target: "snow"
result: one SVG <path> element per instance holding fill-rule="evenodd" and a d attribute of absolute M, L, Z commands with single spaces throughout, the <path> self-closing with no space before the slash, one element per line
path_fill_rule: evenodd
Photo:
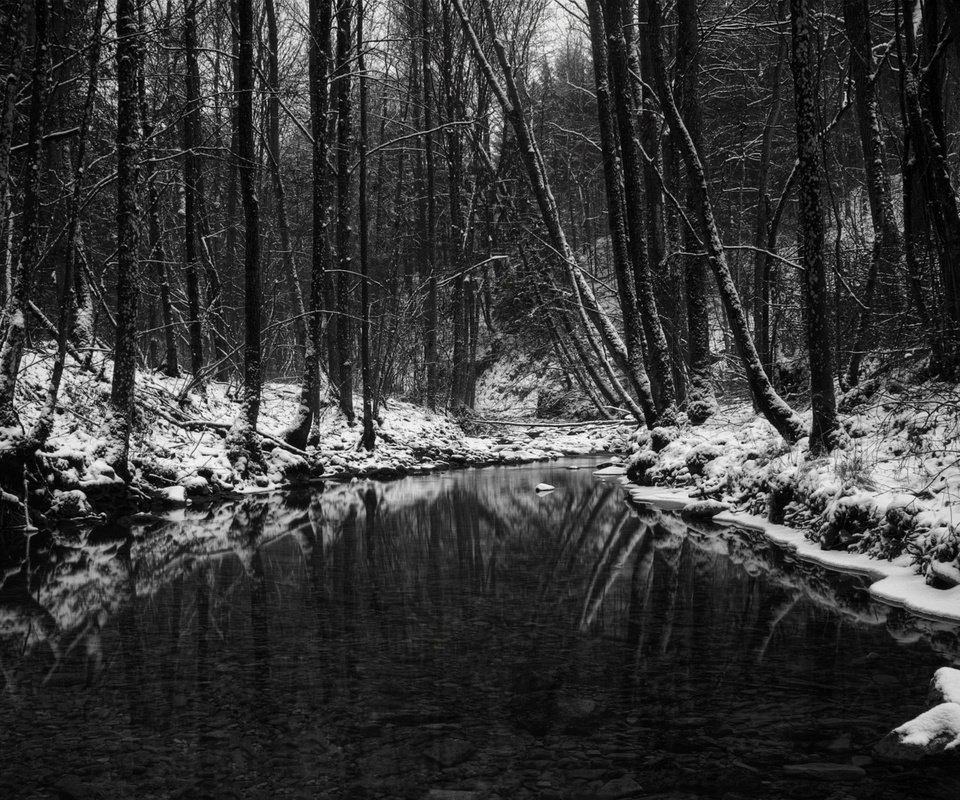
<path fill-rule="evenodd" d="M 535 492 L 542 493 L 551 492 L 555 490 L 555 486 L 545 483 L 539 483 L 535 488 Z"/>

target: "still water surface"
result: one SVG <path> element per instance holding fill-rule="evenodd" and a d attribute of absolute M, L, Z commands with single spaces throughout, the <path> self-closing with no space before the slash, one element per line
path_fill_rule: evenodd
<path fill-rule="evenodd" d="M 865 761 L 880 735 L 922 710 L 926 686 L 934 668 L 960 660 L 959 633 L 871 602 L 858 578 L 835 576 L 796 561 L 754 535 L 711 527 L 690 528 L 672 516 L 629 504 L 619 484 L 590 476 L 594 458 L 523 467 L 468 470 L 386 483 L 366 482 L 239 503 L 65 537 L 67 543 L 35 545 L 28 559 L 5 538 L 6 579 L 0 592 L 0 796 L 104 798 L 552 798 L 958 798 L 960 779 L 948 766 L 903 768 Z M 864 774 L 849 781 L 810 781 L 785 774 L 785 765 L 812 762 L 863 765 Z M 558 487 L 540 496 L 532 488 L 542 481 Z"/>

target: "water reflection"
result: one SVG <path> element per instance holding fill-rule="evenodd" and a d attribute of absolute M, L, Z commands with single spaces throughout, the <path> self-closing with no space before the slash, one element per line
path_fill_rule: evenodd
<path fill-rule="evenodd" d="M 957 629 L 923 622 L 871 602 L 859 579 L 833 576 L 795 560 L 758 537 L 707 525 L 689 527 L 675 517 L 627 503 L 619 485 L 555 465 L 466 471 L 384 484 L 365 482 L 275 497 L 254 497 L 214 509 L 193 509 L 107 531 L 89 531 L 18 544 L 4 534 L 0 619 L 0 667 L 4 683 L 0 748 L 16 755 L 0 774 L 0 796 L 41 796 L 67 772 L 108 796 L 228 796 L 289 790 L 310 797 L 423 797 L 432 788 L 468 788 L 509 797 L 563 796 L 572 791 L 594 792 L 611 780 L 636 779 L 649 791 L 682 798 L 729 784 L 749 797 L 812 796 L 780 774 L 782 765 L 800 760 L 848 760 L 923 703 L 923 688 L 934 668 L 959 657 Z M 908 797 L 896 773 L 876 766 L 849 796 Z M 927 772 L 928 792 L 950 778 Z M 541 497 L 532 488 L 543 480 L 558 489 Z"/>

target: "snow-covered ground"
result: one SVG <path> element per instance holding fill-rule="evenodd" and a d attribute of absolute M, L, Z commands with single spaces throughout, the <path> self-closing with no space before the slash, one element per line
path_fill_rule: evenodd
<path fill-rule="evenodd" d="M 746 404 L 726 406 L 705 425 L 637 432 L 627 475 L 638 486 L 669 486 L 677 491 L 637 489 L 635 498 L 683 507 L 692 500 L 713 499 L 730 509 L 714 521 L 763 528 L 770 537 L 827 566 L 869 574 L 877 579 L 870 590 L 876 597 L 926 616 L 960 620 L 960 467 L 956 445 L 960 438 L 960 393 L 954 385 L 917 381 L 907 372 L 864 387 L 841 417 L 848 437 L 844 448 L 824 457 L 811 456 L 805 439 L 791 448 Z"/>
<path fill-rule="evenodd" d="M 467 436 L 454 418 L 390 398 L 382 404 L 379 414 L 376 449 L 369 454 L 360 447 L 360 425 L 349 426 L 333 402 L 327 403 L 316 424 L 315 444 L 300 452 L 282 444 L 283 433 L 295 418 L 300 389 L 291 383 L 269 382 L 264 387 L 258 428 L 263 435 L 265 468 L 257 474 L 237 474 L 228 457 L 224 437 L 239 413 L 235 385 L 211 381 L 184 394 L 188 378 L 171 378 L 157 372 L 140 370 L 137 377 L 137 409 L 130 454 L 134 487 L 156 503 L 181 505 L 193 499 L 219 493 L 268 491 L 293 483 L 322 478 L 390 477 L 464 465 L 513 464 L 592 452 L 625 451 L 635 428 L 633 422 L 557 425 L 551 423 L 504 426 L 485 436 Z M 77 518 L 92 515 L 91 501 L 122 482 L 105 459 L 104 425 L 109 401 L 111 363 L 106 359 L 87 372 L 68 361 L 53 432 L 40 457 L 45 474 L 47 496 L 36 503 L 41 510 L 47 505 L 55 516 Z M 40 411 L 52 362 L 52 349 L 26 352 L 18 385 L 17 405 L 23 430 L 29 431 Z"/>

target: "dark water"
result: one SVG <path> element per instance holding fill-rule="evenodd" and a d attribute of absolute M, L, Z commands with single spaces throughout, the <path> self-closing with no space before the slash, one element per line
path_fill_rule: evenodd
<path fill-rule="evenodd" d="M 850 782 L 804 780 L 785 774 L 784 765 L 809 762 L 860 763 L 883 733 L 920 711 L 933 669 L 960 659 L 957 629 L 919 621 L 871 602 L 857 579 L 833 576 L 794 561 L 756 537 L 720 529 L 691 530 L 670 515 L 628 505 L 620 486 L 563 466 L 579 462 L 465 471 L 393 482 L 335 486 L 322 493 L 267 497 L 122 528 L 64 533 L 57 544 L 35 541 L 29 553 L 6 534 L 1 554 L 7 575 L 0 593 L 0 797 L 165 798 L 177 797 L 442 798 L 925 798 L 960 798 L 960 781 L 947 765 L 907 768 L 865 762 L 865 775 Z M 545 480 L 558 488 L 540 497 L 532 487 Z"/>

